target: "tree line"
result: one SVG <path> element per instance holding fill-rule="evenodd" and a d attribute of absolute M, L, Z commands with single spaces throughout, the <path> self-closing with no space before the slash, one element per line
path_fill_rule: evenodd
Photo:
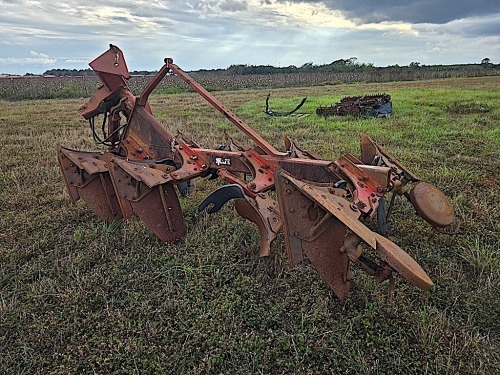
<path fill-rule="evenodd" d="M 375 67 L 373 63 L 360 63 L 356 57 L 352 57 L 348 59 L 342 59 L 336 60 L 328 64 L 323 64 L 317 65 L 312 62 L 307 62 L 299 67 L 292 65 L 284 67 L 277 67 L 270 65 L 260 65 L 234 64 L 224 69 L 203 69 L 191 72 L 201 75 L 220 75 L 224 76 L 251 75 L 263 75 L 282 74 L 305 73 L 311 72 L 318 73 L 370 72 L 379 71 L 394 72 L 412 70 L 438 71 L 442 70 L 451 71 L 460 71 L 484 69 L 489 70 L 499 70 L 500 64 L 492 64 L 489 58 L 482 59 L 480 63 L 476 64 L 431 65 L 424 65 L 417 62 L 411 62 L 408 66 L 392 65 L 385 67 Z M 85 69 L 51 69 L 44 72 L 43 75 L 64 77 L 87 76 L 96 76 L 95 72 L 91 68 Z M 136 71 L 130 71 L 130 75 L 142 76 L 155 74 L 157 71 Z M 27 76 L 34 75 L 27 72 Z"/>

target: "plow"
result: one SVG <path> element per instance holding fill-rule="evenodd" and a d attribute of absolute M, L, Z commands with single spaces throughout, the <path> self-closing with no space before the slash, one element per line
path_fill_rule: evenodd
<path fill-rule="evenodd" d="M 196 178 L 220 179 L 225 183 L 201 201 L 197 210 L 215 214 L 228 202 L 232 202 L 238 214 L 256 225 L 260 239 L 258 253 L 260 257 L 270 256 L 272 243 L 282 231 L 290 267 L 307 260 L 338 298 L 342 301 L 348 298 L 353 268 L 357 267 L 378 281 L 392 280 L 396 272 L 413 285 L 425 291 L 433 287 L 433 282 L 420 265 L 406 252 L 386 236 L 388 223 L 396 196 L 406 197 L 419 216 L 435 228 L 448 228 L 454 221 L 453 207 L 445 195 L 434 185 L 422 181 L 366 134 L 360 134 L 361 156 L 345 154 L 334 160 L 323 160 L 303 149 L 292 139 L 285 137 L 284 151 L 279 151 L 168 58 L 138 96 L 133 95 L 126 83 L 130 77 L 122 51 L 112 44 L 109 49 L 89 64 L 103 84 L 78 111 L 89 123 L 94 141 L 108 148 L 103 152 L 83 152 L 59 146 L 57 156 L 69 197 L 72 202 L 82 199 L 97 216 L 108 222 L 138 217 L 152 233 L 165 243 L 177 243 L 185 237 L 187 230 L 179 199 L 188 199 Z M 166 75 L 174 73 L 254 143 L 253 147 L 240 145 L 227 135 L 225 145 L 217 148 L 204 148 L 182 133 L 173 134 L 154 117 L 147 98 Z"/>

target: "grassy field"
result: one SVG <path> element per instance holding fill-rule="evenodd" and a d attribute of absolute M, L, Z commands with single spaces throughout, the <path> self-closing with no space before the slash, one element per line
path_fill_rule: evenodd
<path fill-rule="evenodd" d="M 236 215 L 230 204 L 213 217 L 197 213 L 197 205 L 219 182 L 199 180 L 195 194 L 181 200 L 188 228 L 186 239 L 176 246 L 162 244 L 136 219 L 104 225 L 80 202 L 71 205 L 60 175 L 54 148 L 59 144 L 84 150 L 95 150 L 87 124 L 75 110 L 87 99 L 0 102 L 0 374 L 154 374 L 238 374 L 500 374 L 500 210 L 499 206 L 500 116 L 500 76 L 381 84 L 360 84 L 272 90 L 271 108 L 278 111 L 292 108 L 306 95 L 309 99 L 299 112 L 311 113 L 307 118 L 270 118 L 263 113 L 266 91 L 254 90 L 217 92 L 216 96 L 280 150 L 284 132 L 325 159 L 334 159 L 347 151 L 358 154 L 358 132 L 366 132 L 424 180 L 439 186 L 452 200 L 461 229 L 453 236 L 439 234 L 417 217 L 409 203 L 400 201 L 393 214 L 391 239 L 412 255 L 432 277 L 436 287 L 424 294 L 397 276 L 395 290 L 391 295 L 388 284 L 378 284 L 354 269 L 352 294 L 345 304 L 341 304 L 308 264 L 288 269 L 282 236 L 274 242 L 270 259 L 258 259 L 258 235 L 255 226 Z M 151 101 L 156 117 L 174 132 L 180 128 L 205 147 L 215 147 L 224 142 L 224 129 L 244 143 L 244 136 L 193 93 L 154 96 Z M 394 113 L 390 119 L 319 118 L 314 113 L 316 106 L 332 104 L 344 96 L 386 92 L 393 97 Z"/>

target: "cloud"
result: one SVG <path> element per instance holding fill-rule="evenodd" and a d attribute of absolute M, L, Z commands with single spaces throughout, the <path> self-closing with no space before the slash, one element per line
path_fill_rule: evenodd
<path fill-rule="evenodd" d="M 376 23 L 386 21 L 416 23 L 427 23 L 442 24 L 459 19 L 477 16 L 483 16 L 500 12 L 500 2 L 496 0 L 480 0 L 468 1 L 446 0 L 378 0 L 376 1 L 370 0 L 268 0 L 266 1 L 274 1 L 285 4 L 289 2 L 314 4 L 319 5 L 324 4 L 330 9 L 340 11 L 348 18 L 354 20 L 358 23 Z"/>
<path fill-rule="evenodd" d="M 447 23 L 439 25 L 433 24 L 423 24 L 415 25 L 415 29 L 419 30 L 422 32 L 442 34 L 453 35 L 460 35 L 467 38 L 486 37 L 500 37 L 500 13 L 490 15 L 479 17 L 471 17 L 463 19 L 454 20 Z"/>
<path fill-rule="evenodd" d="M 70 64 L 84 64 L 89 62 L 89 59 L 80 59 L 73 58 L 69 59 L 65 59 L 64 62 Z"/>
<path fill-rule="evenodd" d="M 419 61 L 424 64 L 441 63 L 473 62 L 483 55 L 500 62 L 500 4 L 498 0 L 476 0 L 472 2 L 457 2 L 450 0 L 377 0 L 214 0 L 94 0 L 91 4 L 82 0 L 44 1 L 0 0 L 2 11 L 0 18 L 0 71 L 35 72 L 42 70 L 41 66 L 52 64 L 66 64 L 72 68 L 87 68 L 88 62 L 103 52 L 110 42 L 117 45 L 126 53 L 129 68 L 141 70 L 154 70 L 160 68 L 164 57 L 173 57 L 185 70 L 220 68 L 239 63 L 250 64 L 299 65 L 309 61 L 320 64 L 356 55 L 361 62 L 371 62 L 377 65 L 407 64 L 412 61 Z"/>
<path fill-rule="evenodd" d="M 46 54 L 34 51 L 30 51 L 30 57 L 14 57 L 0 58 L 0 64 L 13 65 L 50 65 L 56 63 L 58 59 L 51 58 Z"/>
<path fill-rule="evenodd" d="M 199 0 L 195 1 L 187 1 L 186 4 L 193 10 L 200 11 L 206 13 L 216 14 L 219 12 L 240 12 L 248 9 L 248 1 L 242 0 Z"/>

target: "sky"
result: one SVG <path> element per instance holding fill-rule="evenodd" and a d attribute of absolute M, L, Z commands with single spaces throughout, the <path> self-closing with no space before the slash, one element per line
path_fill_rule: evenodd
<path fill-rule="evenodd" d="M 113 0 L 103 1 L 63 0 L 0 0 L 0 74 L 39 74 L 53 68 L 86 69 L 90 61 L 108 49 L 111 42 L 121 48 L 130 70 L 159 70 L 165 57 L 172 57 L 175 63 L 185 70 L 226 68 L 235 64 L 287 66 L 291 65 L 300 66 L 305 63 L 326 64 L 339 59 L 357 58 L 359 63 L 371 63 L 376 66 L 405 65 L 415 62 L 427 65 L 437 64 L 480 63 L 483 58 L 489 58 L 492 63 L 500 64 L 500 0 L 219 0 Z"/>

